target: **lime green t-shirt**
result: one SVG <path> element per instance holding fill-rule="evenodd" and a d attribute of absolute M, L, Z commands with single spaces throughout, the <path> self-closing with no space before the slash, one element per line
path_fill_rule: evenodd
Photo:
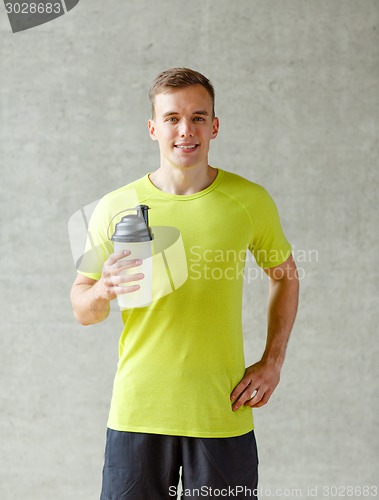
<path fill-rule="evenodd" d="M 283 233 L 275 203 L 264 188 L 235 174 L 218 169 L 218 175 L 212 184 L 203 191 L 189 195 L 175 195 L 162 192 L 150 182 L 148 175 L 105 196 L 98 204 L 90 220 L 88 245 L 95 248 L 98 259 L 93 261 L 92 268 L 78 271 L 91 278 L 99 280 L 103 262 L 113 250 L 109 237 L 113 232 L 115 224 L 124 214 L 115 214 L 138 203 L 148 205 L 150 223 L 157 240 L 153 240 L 156 254 L 153 259 L 153 301 L 151 306 L 122 310 L 123 328 L 119 343 L 119 360 L 115 377 L 108 426 L 113 430 L 199 437 L 229 437 L 241 435 L 253 429 L 252 408 L 243 406 L 236 413 L 231 410 L 230 393 L 244 375 L 245 367 L 242 328 L 242 296 L 246 250 L 251 251 L 260 267 L 269 268 L 281 264 L 291 255 L 291 247 Z"/>

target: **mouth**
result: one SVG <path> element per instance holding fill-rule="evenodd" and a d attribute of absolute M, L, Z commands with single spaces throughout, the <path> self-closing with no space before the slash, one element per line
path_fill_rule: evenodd
<path fill-rule="evenodd" d="M 191 152 L 195 150 L 199 147 L 199 144 L 175 144 L 174 147 L 184 152 L 190 153 Z"/>

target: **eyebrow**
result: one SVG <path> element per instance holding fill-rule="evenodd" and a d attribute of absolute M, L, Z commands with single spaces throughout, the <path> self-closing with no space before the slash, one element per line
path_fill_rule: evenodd
<path fill-rule="evenodd" d="M 195 111 L 191 114 L 196 115 L 210 116 L 209 115 L 209 113 L 207 111 L 203 110 L 198 110 L 200 111 Z M 167 117 L 173 115 L 178 115 L 179 113 L 174 111 L 170 111 L 163 114 L 163 117 Z"/>

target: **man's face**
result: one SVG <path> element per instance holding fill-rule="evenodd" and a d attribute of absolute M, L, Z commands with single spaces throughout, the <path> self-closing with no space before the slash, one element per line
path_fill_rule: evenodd
<path fill-rule="evenodd" d="M 208 166 L 208 155 L 210 140 L 217 136 L 219 123 L 218 118 L 214 118 L 212 114 L 212 99 L 204 87 L 199 84 L 156 95 L 154 104 L 155 114 L 154 119 L 148 121 L 148 125 L 151 138 L 159 143 L 161 158 L 161 166 L 189 167 L 194 166 Z"/>

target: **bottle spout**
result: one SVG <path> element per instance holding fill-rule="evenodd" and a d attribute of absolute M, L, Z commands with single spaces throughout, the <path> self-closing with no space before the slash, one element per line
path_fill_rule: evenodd
<path fill-rule="evenodd" d="M 137 210 L 141 212 L 145 223 L 147 228 L 149 228 L 148 211 L 151 208 L 146 205 L 139 205 L 135 208 L 137 208 Z"/>

